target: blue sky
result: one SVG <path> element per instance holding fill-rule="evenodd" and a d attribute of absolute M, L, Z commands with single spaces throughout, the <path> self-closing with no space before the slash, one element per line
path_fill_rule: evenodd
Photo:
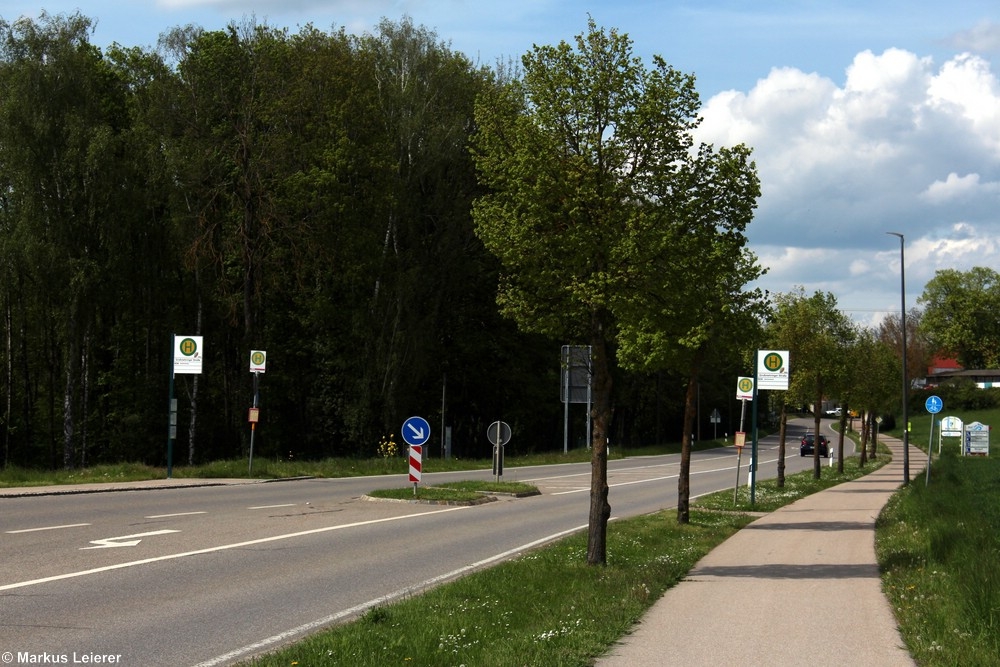
<path fill-rule="evenodd" d="M 480 0 L 63 0 L 39 4 L 8 0 L 0 10 L 2 19 L 79 11 L 97 21 L 93 43 L 154 47 L 158 36 L 172 27 L 193 24 L 215 30 L 246 17 L 294 32 L 308 22 L 321 29 L 342 28 L 357 35 L 372 30 L 382 16 L 397 21 L 405 15 L 436 32 L 440 39 L 485 65 L 520 56 L 535 44 L 554 44 L 585 31 L 588 14 L 601 26 L 627 33 L 647 65 L 655 53 L 680 70 L 695 74 L 704 107 L 699 139 L 719 146 L 744 142 L 753 148 L 764 192 L 747 236 L 768 273 L 759 283 L 773 292 L 829 290 L 852 319 L 871 325 L 899 307 L 899 239 L 884 232 L 905 234 L 907 305 L 911 307 L 937 269 L 986 266 L 1000 271 L 1000 5 L 995 0 L 939 2 L 920 0 L 817 1 L 805 0 L 629 0 L 578 2 L 570 0 L 508 0 L 489 4 Z"/>

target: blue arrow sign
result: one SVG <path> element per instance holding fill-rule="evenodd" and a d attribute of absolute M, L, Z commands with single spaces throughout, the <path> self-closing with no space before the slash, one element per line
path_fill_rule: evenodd
<path fill-rule="evenodd" d="M 935 414 L 941 411 L 943 407 L 943 401 L 937 395 L 932 395 L 927 398 L 925 403 L 925 407 L 928 412 L 932 414 Z"/>
<path fill-rule="evenodd" d="M 429 440 L 430 436 L 430 427 L 428 423 L 424 418 L 417 416 L 409 417 L 403 424 L 402 429 L 402 436 L 405 442 L 412 446 L 421 446 Z"/>

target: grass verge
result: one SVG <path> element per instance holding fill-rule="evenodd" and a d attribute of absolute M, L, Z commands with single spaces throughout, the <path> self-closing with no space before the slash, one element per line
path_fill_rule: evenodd
<path fill-rule="evenodd" d="M 1000 460 L 993 458 L 972 458 L 947 454 L 933 463 L 929 485 L 922 476 L 893 496 L 877 521 L 876 549 L 883 576 L 883 588 L 897 618 L 902 635 L 913 658 L 924 667 L 963 665 L 1000 665 Z"/>
<path fill-rule="evenodd" d="M 491 495 L 502 495 L 525 496 L 538 494 L 537 488 L 526 483 L 512 482 L 459 481 L 431 486 L 419 486 L 412 488 L 396 488 L 376 490 L 369 493 L 369 497 L 394 500 L 451 503 L 472 503 L 489 501 Z"/>
<path fill-rule="evenodd" d="M 774 508 L 841 482 L 861 476 L 888 460 L 887 454 L 862 472 L 852 458 L 841 476 L 832 468 L 823 468 L 821 480 L 813 480 L 811 471 L 787 477 L 785 489 L 779 490 L 774 480 L 757 483 L 757 502 L 752 508 L 746 495 L 733 504 L 733 490 L 708 495 L 693 502 L 690 524 L 678 524 L 673 510 L 610 523 L 608 530 L 608 564 L 604 567 L 586 566 L 586 534 L 574 535 L 501 564 L 404 600 L 369 609 L 358 620 L 328 629 L 283 650 L 255 658 L 243 664 L 259 667 L 287 667 L 291 665 L 427 665 L 431 666 L 588 665 L 621 638 L 666 590 L 676 584 L 703 555 L 754 519 L 748 511 Z"/>
<path fill-rule="evenodd" d="M 317 461 L 298 460 L 293 458 L 255 458 L 251 471 L 248 459 L 229 459 L 194 465 L 175 465 L 172 469 L 173 478 L 228 478 L 279 479 L 309 476 L 328 478 L 406 474 L 408 470 L 408 458 L 402 455 L 385 457 L 359 458 L 330 458 Z M 0 471 L 0 487 L 42 486 L 70 484 L 135 481 L 167 478 L 166 468 L 128 462 L 74 469 L 42 470 L 8 466 Z M 508 470 L 524 466 L 589 462 L 592 454 L 588 449 L 574 449 L 567 452 L 549 452 L 507 456 L 504 461 Z M 448 472 L 490 469 L 493 464 L 492 459 L 447 459 L 424 456 L 423 472 Z M 669 443 L 661 446 L 632 449 L 613 447 L 609 459 L 620 459 L 632 456 L 666 454 L 680 451 L 680 443 Z M 700 441 L 695 448 L 699 450 L 726 446 L 726 442 L 720 439 Z"/>

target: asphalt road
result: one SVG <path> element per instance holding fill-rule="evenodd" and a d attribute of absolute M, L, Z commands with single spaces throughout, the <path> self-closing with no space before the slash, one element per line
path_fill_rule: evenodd
<path fill-rule="evenodd" d="M 364 494 L 373 489 L 407 486 L 406 476 L 296 481 L 109 493 L 0 498 L 0 660 L 4 664 L 39 664 L 39 656 L 63 657 L 67 664 L 102 663 L 141 667 L 228 664 L 357 615 L 373 605 L 417 592 L 586 527 L 589 505 L 590 464 L 505 469 L 504 480 L 529 482 L 541 488 L 541 496 L 458 507 L 365 500 Z M 679 455 L 634 458 L 608 463 L 612 518 L 640 515 L 676 505 Z M 691 471 L 692 496 L 734 487 L 738 480 L 734 448 L 693 453 Z M 786 473 L 810 467 L 813 459 L 798 457 L 798 435 L 806 429 L 803 422 L 789 430 Z M 760 442 L 758 480 L 776 475 L 777 438 Z M 434 474 L 432 458 L 424 463 L 423 485 L 449 479 L 491 479 L 490 471 Z M 749 447 L 743 457 L 738 483 L 746 484 Z"/>

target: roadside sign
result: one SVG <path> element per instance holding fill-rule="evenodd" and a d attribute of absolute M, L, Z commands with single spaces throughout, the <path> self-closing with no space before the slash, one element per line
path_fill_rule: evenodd
<path fill-rule="evenodd" d="M 944 417 L 940 422 L 940 436 L 945 437 L 961 437 L 963 429 L 963 422 L 959 417 L 953 416 Z"/>
<path fill-rule="evenodd" d="M 174 335 L 174 344 L 173 369 L 174 374 L 202 374 L 203 349 L 203 336 L 178 336 Z"/>
<path fill-rule="evenodd" d="M 769 350 L 758 350 L 756 387 L 760 390 L 788 390 L 789 384 L 789 353 L 786 349 L 781 351 Z"/>
<path fill-rule="evenodd" d="M 745 444 L 746 433 L 739 431 L 735 433 L 734 446 L 739 449 L 744 448 Z"/>
<path fill-rule="evenodd" d="M 736 397 L 737 400 L 753 400 L 754 379 L 751 377 L 739 377 L 738 379 Z"/>
<path fill-rule="evenodd" d="M 977 421 L 965 425 L 965 441 L 964 454 L 968 456 L 989 456 L 989 441 L 990 427 Z"/>
<path fill-rule="evenodd" d="M 490 443 L 495 446 L 504 446 L 511 440 L 511 429 L 507 423 L 500 421 L 495 421 L 487 428 L 487 436 Z"/>
<path fill-rule="evenodd" d="M 943 401 L 937 395 L 932 395 L 927 398 L 925 402 L 925 407 L 928 412 L 932 414 L 935 414 L 941 411 L 943 407 Z"/>
<path fill-rule="evenodd" d="M 422 469 L 422 446 L 416 445 L 412 445 L 409 450 L 409 482 L 416 484 L 421 481 Z"/>
<path fill-rule="evenodd" d="M 266 366 L 266 351 L 260 350 L 252 350 L 250 353 L 250 362 L 249 371 L 252 373 L 264 373 Z"/>
<path fill-rule="evenodd" d="M 255 424 L 259 422 L 259 417 L 260 409 L 256 407 L 251 407 L 248 411 L 248 423 Z"/>
<path fill-rule="evenodd" d="M 404 440 L 408 445 L 415 446 L 420 446 L 424 444 L 429 440 L 431 432 L 429 424 L 424 418 L 417 416 L 413 416 L 404 421 L 401 432 Z"/>

